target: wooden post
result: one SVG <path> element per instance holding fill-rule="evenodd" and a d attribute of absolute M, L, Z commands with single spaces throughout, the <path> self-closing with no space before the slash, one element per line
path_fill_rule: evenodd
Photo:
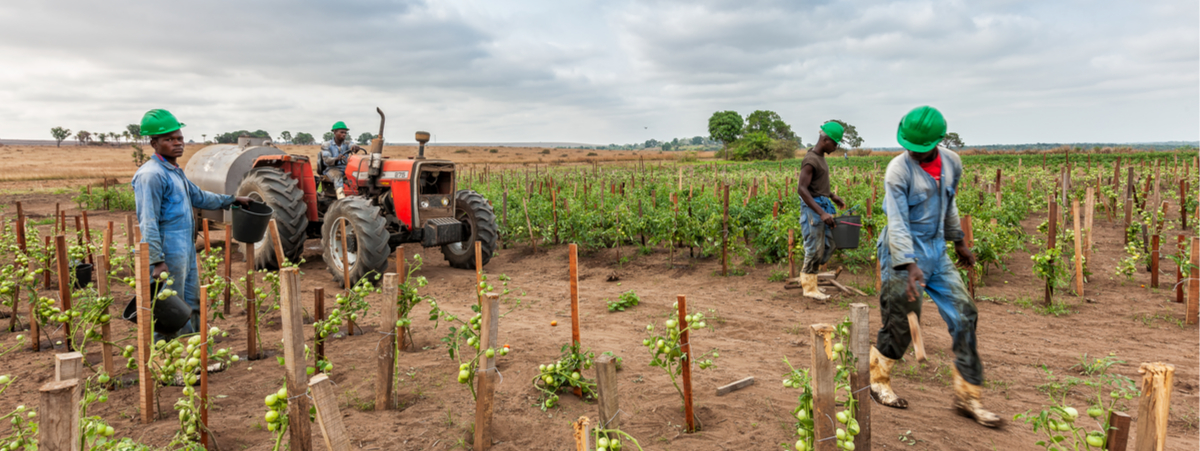
<path fill-rule="evenodd" d="M 111 332 L 111 318 L 110 321 L 101 325 L 103 371 L 110 376 L 114 374 L 113 350 Z M 108 256 L 101 254 L 97 259 L 98 294 L 102 297 L 106 297 L 110 295 L 110 290 L 108 276 Z M 104 314 L 109 314 L 111 306 L 104 309 Z M 111 235 L 106 234 L 106 238 L 111 238 Z M 110 241 L 106 239 L 106 243 Z"/>
<path fill-rule="evenodd" d="M 273 217 L 269 222 L 268 227 L 275 255 L 276 255 L 277 268 L 283 268 L 287 261 L 283 251 L 280 236 L 277 227 L 276 221 Z M 207 238 L 206 240 L 206 249 L 207 247 Z"/>
<path fill-rule="evenodd" d="M 142 424 L 151 424 L 155 417 L 155 382 L 151 373 L 150 364 L 153 324 L 150 269 L 149 264 L 149 243 L 140 243 L 138 254 L 135 281 L 137 296 L 137 337 L 138 347 L 137 351 L 138 367 L 139 401 Z"/>
<path fill-rule="evenodd" d="M 1180 190 L 1180 212 L 1181 230 L 1185 230 L 1188 228 L 1187 223 L 1187 217 L 1185 205 L 1187 200 L 1186 196 L 1188 181 L 1186 180 L 1179 180 Z"/>
<path fill-rule="evenodd" d="M 495 358 L 488 358 L 484 355 L 480 359 L 481 366 L 476 370 L 477 390 L 474 441 L 474 450 L 481 451 L 489 449 L 493 441 L 492 432 L 492 424 L 494 408 L 494 395 L 496 376 Z M 485 301 L 482 305 L 481 312 L 480 337 L 481 349 L 495 349 L 498 337 L 499 303 L 499 295 L 494 293 L 487 293 Z"/>
<path fill-rule="evenodd" d="M 850 304 L 850 318 L 852 322 L 849 345 L 851 353 L 857 358 L 855 372 L 851 373 L 851 391 L 856 394 L 856 398 L 864 400 L 858 403 L 855 417 L 860 427 L 860 432 L 855 438 L 856 449 L 871 450 L 871 403 L 868 399 L 870 395 L 864 388 L 869 386 L 870 379 L 869 355 L 871 350 L 869 319 L 869 305 L 861 303 Z"/>
<path fill-rule="evenodd" d="M 246 264 L 248 268 L 246 278 L 246 301 L 244 306 L 247 313 L 247 360 L 256 360 L 259 358 L 258 347 L 258 332 L 257 328 L 258 298 L 255 294 L 255 278 L 254 269 L 256 265 L 254 257 L 255 253 L 255 242 L 246 242 Z"/>
<path fill-rule="evenodd" d="M 384 336 L 377 344 L 376 399 L 376 411 L 388 410 L 392 408 L 392 392 L 396 354 L 396 335 L 385 332 Z M 387 273 L 382 277 L 383 293 L 382 331 L 395 330 L 398 315 L 396 304 L 399 283 L 397 273 Z"/>
<path fill-rule="evenodd" d="M 1157 363 L 1142 363 L 1138 371 L 1143 377 L 1140 385 L 1141 395 L 1138 411 L 1138 420 L 1136 427 L 1134 451 L 1163 451 L 1166 443 L 1171 391 L 1174 389 L 1173 382 L 1173 374 L 1175 369 L 1173 365 L 1155 362 Z"/>
<path fill-rule="evenodd" d="M 1126 451 L 1130 428 L 1131 417 L 1123 412 L 1111 411 L 1109 418 L 1109 429 L 1106 434 L 1105 449 L 1108 451 Z"/>
<path fill-rule="evenodd" d="M 1150 267 L 1151 277 L 1151 287 L 1156 289 L 1159 288 L 1159 272 L 1160 254 L 1159 250 L 1160 240 L 1160 235 L 1156 234 L 1151 237 Z"/>
<path fill-rule="evenodd" d="M 1124 226 L 1122 230 L 1122 234 L 1124 237 L 1124 244 L 1128 244 L 1128 235 L 1127 231 L 1132 221 L 1133 205 L 1133 199 L 1134 169 L 1132 166 L 1127 169 L 1127 180 L 1124 198 L 1124 209 L 1125 215 L 1124 222 Z"/>
<path fill-rule="evenodd" d="M 695 432 L 695 422 L 693 405 L 691 376 L 692 356 L 690 350 L 689 334 L 687 330 L 688 323 L 685 319 L 687 314 L 686 295 L 677 295 L 678 310 L 677 327 L 680 331 L 680 350 L 684 358 L 682 362 L 682 381 L 684 400 L 684 408 L 686 428 L 685 432 L 690 433 Z"/>
<path fill-rule="evenodd" d="M 729 202 L 729 185 L 723 185 L 723 223 L 721 255 L 721 262 L 722 268 L 721 276 L 728 276 L 728 246 L 729 226 L 728 228 L 729 218 L 728 208 Z"/>
<path fill-rule="evenodd" d="M 396 247 L 396 268 L 399 279 L 399 284 L 403 285 L 407 283 L 407 276 L 405 251 L 403 245 Z M 398 351 L 408 351 L 408 327 L 395 327 Z"/>
<path fill-rule="evenodd" d="M 350 267 L 348 259 L 348 253 L 346 229 L 347 220 L 339 219 L 338 224 L 340 232 L 341 256 L 341 261 L 343 269 L 343 288 L 348 292 L 352 289 L 352 284 L 350 280 Z M 347 336 L 353 336 L 355 326 L 354 321 L 347 319 Z"/>
<path fill-rule="evenodd" d="M 1200 238 L 1193 237 L 1191 243 L 1190 249 L 1191 255 L 1191 268 L 1190 279 L 1188 285 L 1187 303 L 1185 320 L 1189 324 L 1197 324 L 1200 313 Z"/>
<path fill-rule="evenodd" d="M 574 242 L 569 245 L 569 290 L 572 326 L 572 346 L 581 346 L 580 320 L 579 313 L 578 272 L 577 246 Z M 582 397 L 582 390 L 576 387 L 573 392 L 578 396 Z M 582 368 L 575 368 L 575 371 L 580 371 Z"/>
<path fill-rule="evenodd" d="M 126 244 L 130 249 L 134 248 L 134 241 L 140 241 L 140 237 L 136 237 L 139 239 L 135 240 L 135 235 L 140 235 L 140 230 L 134 228 L 134 219 L 133 215 L 125 215 L 126 223 L 126 228 L 125 232 L 126 236 Z"/>
<path fill-rule="evenodd" d="M 616 363 L 612 356 L 602 355 L 594 359 L 597 373 L 597 387 L 599 414 L 598 426 L 602 429 L 620 429 L 619 412 L 619 402 L 617 386 Z"/>
<path fill-rule="evenodd" d="M 311 451 L 312 447 L 309 414 L 309 400 L 306 396 L 307 388 L 306 362 L 304 351 L 305 344 L 302 317 L 302 305 L 299 278 L 299 268 L 290 267 L 279 270 L 281 293 L 281 312 L 284 347 L 285 373 L 288 397 L 289 437 L 290 449 L 294 451 Z"/>
<path fill-rule="evenodd" d="M 231 229 L 231 224 L 224 224 L 224 231 L 225 245 L 224 254 L 224 277 L 226 282 L 223 297 L 224 302 L 223 306 L 224 314 L 228 316 L 231 311 L 231 287 L 232 283 L 231 272 L 231 250 L 232 246 Z"/>
<path fill-rule="evenodd" d="M 47 259 L 45 270 L 43 273 L 43 289 L 49 290 L 51 286 L 51 272 L 53 269 L 53 264 L 54 256 L 50 254 Z M 51 246 L 51 236 L 44 236 L 44 249 L 48 252 Z M 36 321 L 31 321 L 31 323 L 36 324 Z M 38 340 L 34 340 L 35 345 Z"/>
<path fill-rule="evenodd" d="M 63 381 L 73 379 L 82 379 L 83 375 L 83 362 L 84 356 L 79 352 L 69 352 L 63 353 L 55 354 L 54 358 L 55 362 L 55 381 Z"/>
<path fill-rule="evenodd" d="M 918 362 L 924 362 L 927 360 L 921 332 L 919 318 L 915 312 L 908 312 L 907 319 L 910 329 L 910 333 L 912 340 L 912 345 Z"/>
<path fill-rule="evenodd" d="M 1088 187 L 1086 193 L 1084 211 L 1084 235 L 1083 239 L 1084 255 L 1084 262 L 1087 263 L 1091 256 L 1094 238 L 1094 231 L 1093 224 L 1095 205 L 1095 187 Z"/>
<path fill-rule="evenodd" d="M 65 312 L 72 308 L 72 295 L 71 270 L 68 262 L 67 251 L 67 244 L 63 235 L 58 235 L 55 238 L 59 288 L 60 302 L 60 308 Z M 69 323 L 63 323 L 63 329 L 64 343 L 68 349 L 73 348 L 73 338 Z"/>
<path fill-rule="evenodd" d="M 477 296 L 477 305 L 482 305 L 483 299 L 483 274 L 482 267 L 483 269 L 482 257 L 481 242 L 477 240 L 474 247 L 475 255 L 475 266 L 477 279 L 475 289 Z"/>
<path fill-rule="evenodd" d="M 209 224 L 209 220 L 206 218 L 202 218 L 202 227 L 203 239 L 206 253 L 211 252 L 211 244 Z M 275 219 L 271 219 L 272 223 Z M 86 220 L 85 225 L 86 227 Z"/>
<path fill-rule="evenodd" d="M 789 279 L 793 279 L 797 277 L 794 261 L 794 229 L 788 229 L 788 253 L 789 275 Z"/>
<path fill-rule="evenodd" d="M 81 447 L 78 406 L 80 399 L 79 379 L 68 379 L 68 380 L 48 382 L 40 388 L 40 396 L 38 436 L 38 449 L 45 451 L 79 451 Z"/>
<path fill-rule="evenodd" d="M 836 436 L 836 422 L 827 420 L 835 417 L 835 399 L 836 395 L 834 376 L 835 371 L 832 356 L 832 340 L 834 333 L 834 328 L 827 324 L 815 324 L 810 326 L 811 338 L 811 373 L 812 377 L 814 434 L 816 439 L 814 442 L 816 451 L 837 451 L 836 440 L 820 440 Z M 864 422 L 860 422 L 860 428 Z"/>
<path fill-rule="evenodd" d="M 1075 267 L 1076 283 L 1077 295 L 1083 297 L 1083 261 L 1082 240 L 1080 219 L 1079 202 L 1076 198 L 1072 200 L 1073 224 L 1074 229 Z"/>
<path fill-rule="evenodd" d="M 973 238 L 972 217 L 969 215 L 963 215 L 960 220 L 960 225 L 964 233 L 964 245 L 969 249 L 973 249 L 974 242 Z M 972 300 L 976 299 L 976 272 L 974 264 L 966 268 L 968 290 Z M 877 263 L 875 266 L 878 267 Z"/>
<path fill-rule="evenodd" d="M 1049 223 L 1047 245 L 1047 249 L 1051 249 L 1055 248 L 1057 230 L 1057 221 L 1058 217 L 1057 210 L 1057 204 L 1053 195 L 1049 195 Z M 1053 287 L 1050 281 L 1047 281 L 1045 288 L 1044 305 L 1050 306 L 1052 302 Z"/>
<path fill-rule="evenodd" d="M 209 449 L 208 392 L 208 367 L 209 359 L 208 352 L 209 308 L 208 285 L 201 285 L 199 291 L 200 319 L 199 331 L 201 343 L 200 348 L 200 388 L 199 392 L 200 402 L 200 419 L 203 426 L 200 431 L 201 438 L 200 443 L 205 449 Z"/>
<path fill-rule="evenodd" d="M 314 322 L 318 322 L 325 319 L 324 295 L 324 289 L 320 287 L 314 289 Z M 324 340 L 314 335 L 315 347 L 315 361 L 325 360 L 325 349 Z M 321 372 L 319 368 L 317 372 Z"/>
<path fill-rule="evenodd" d="M 351 450 L 351 444 L 346 432 L 338 406 L 337 398 L 333 388 L 333 382 L 324 374 L 317 374 L 309 381 L 309 387 L 317 413 L 317 424 L 322 433 L 326 447 L 330 451 Z"/>

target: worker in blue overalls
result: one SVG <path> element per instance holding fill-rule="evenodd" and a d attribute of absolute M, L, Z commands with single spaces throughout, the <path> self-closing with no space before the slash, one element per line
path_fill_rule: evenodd
<path fill-rule="evenodd" d="M 148 244 L 152 278 L 157 279 L 165 272 L 183 286 L 183 299 L 192 308 L 191 319 L 178 331 L 162 338 L 198 332 L 200 326 L 199 311 L 199 274 L 194 240 L 196 227 L 193 208 L 208 209 L 225 209 L 234 203 L 248 207 L 251 198 L 217 194 L 204 191 L 188 180 L 176 161 L 184 154 L 184 137 L 180 129 L 184 126 L 167 110 L 155 109 L 146 113 L 141 122 L 141 135 L 150 137 L 150 145 L 155 151 L 154 155 L 137 170 L 131 182 L 134 191 L 138 222 L 142 237 L 141 242 Z"/>
<path fill-rule="evenodd" d="M 1001 418 L 983 408 L 981 401 L 983 366 L 976 348 L 976 328 L 978 311 L 958 271 L 946 252 L 947 241 L 952 241 L 959 264 L 974 265 L 975 258 L 970 249 L 965 246 L 955 199 L 957 186 L 963 171 L 961 159 L 956 153 L 938 146 L 946 134 L 946 121 L 939 111 L 928 105 L 911 110 L 900 122 L 897 139 L 907 151 L 892 159 L 886 168 L 884 207 L 888 222 L 880 236 L 877 249 L 882 281 L 880 297 L 882 325 L 870 354 L 871 395 L 879 402 L 890 407 L 907 408 L 907 401 L 899 397 L 890 387 L 890 373 L 896 361 L 904 355 L 912 339 L 906 314 L 913 312 L 920 316 L 924 293 L 928 293 L 948 327 L 955 356 L 953 382 L 956 398 L 954 405 L 958 412 L 987 427 L 1001 426 Z"/>
<path fill-rule="evenodd" d="M 320 153 L 321 161 L 324 167 L 324 174 L 334 185 L 338 199 L 345 198 L 344 187 L 345 173 L 349 156 L 354 152 L 362 149 L 351 141 L 348 137 L 348 128 L 343 121 L 338 121 L 332 127 L 333 139 L 323 144 Z"/>
<path fill-rule="evenodd" d="M 833 239 L 833 229 L 836 225 L 834 217 L 837 212 L 835 206 L 845 209 L 845 201 L 831 191 L 830 172 L 825 157 L 836 150 L 843 137 L 844 128 L 839 122 L 829 121 L 820 126 L 818 142 L 808 151 L 803 159 L 797 185 L 798 193 L 802 201 L 801 210 L 801 225 L 804 253 L 804 261 L 800 276 L 800 280 L 804 296 L 820 300 L 827 300 L 829 296 L 821 292 L 818 286 L 818 276 L 819 268 L 830 260 L 836 248 Z"/>

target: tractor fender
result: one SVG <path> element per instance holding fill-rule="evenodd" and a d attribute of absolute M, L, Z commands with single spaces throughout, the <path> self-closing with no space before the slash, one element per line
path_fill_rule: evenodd
<path fill-rule="evenodd" d="M 252 168 L 275 167 L 288 174 L 298 181 L 298 187 L 303 190 L 304 200 L 307 207 L 306 216 L 310 222 L 318 222 L 318 210 L 316 184 L 312 167 L 308 157 L 301 155 L 291 155 L 282 154 L 278 155 L 263 155 L 254 160 Z"/>

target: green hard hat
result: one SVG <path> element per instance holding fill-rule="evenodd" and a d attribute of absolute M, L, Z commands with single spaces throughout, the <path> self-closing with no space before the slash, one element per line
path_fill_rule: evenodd
<path fill-rule="evenodd" d="M 179 122 L 173 114 L 166 110 L 160 109 L 154 109 L 145 113 L 141 121 L 140 128 L 140 133 L 144 136 L 155 136 L 173 132 L 182 128 L 186 125 Z"/>
<path fill-rule="evenodd" d="M 343 121 L 339 121 L 332 125 L 331 131 L 335 131 L 341 129 L 348 130 L 348 128 L 344 122 Z"/>
<path fill-rule="evenodd" d="M 842 140 L 844 132 L 844 128 L 840 123 L 833 121 L 828 121 L 821 126 L 819 129 L 835 142 L 840 143 Z"/>
<path fill-rule="evenodd" d="M 922 153 L 927 152 L 935 148 L 945 136 L 947 131 L 947 124 L 942 114 L 937 109 L 930 106 L 920 106 L 907 113 L 901 120 L 898 128 L 897 137 L 898 141 L 904 148 L 914 152 Z"/>

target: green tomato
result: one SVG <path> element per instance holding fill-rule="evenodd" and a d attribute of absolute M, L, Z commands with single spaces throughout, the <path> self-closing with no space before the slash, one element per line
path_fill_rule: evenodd
<path fill-rule="evenodd" d="M 1068 421 L 1072 421 L 1078 418 L 1079 413 L 1076 408 L 1070 407 L 1066 407 L 1062 410 L 1064 410 L 1067 416 Z"/>
<path fill-rule="evenodd" d="M 1087 410 L 1087 414 L 1092 418 L 1099 418 L 1103 413 L 1103 409 L 1102 409 L 1098 407 L 1094 407 Z"/>
<path fill-rule="evenodd" d="M 845 424 L 847 422 L 848 416 L 846 411 L 838 411 L 835 416 L 838 422 L 841 423 Z"/>
<path fill-rule="evenodd" d="M 552 385 L 554 381 L 553 377 L 549 375 L 547 375 L 543 377 L 543 381 L 548 385 Z"/>
<path fill-rule="evenodd" d="M 12 378 L 8 375 L 0 375 L 0 385 L 6 385 L 10 383 Z"/>
<path fill-rule="evenodd" d="M 277 396 L 281 399 L 286 400 L 288 396 L 287 388 L 285 387 L 281 387 L 277 392 Z"/>
<path fill-rule="evenodd" d="M 495 352 L 493 348 L 488 348 L 485 352 L 485 356 L 488 358 L 492 358 L 495 356 Z"/>
<path fill-rule="evenodd" d="M 807 419 L 809 418 L 808 413 L 806 409 L 801 409 L 797 411 L 796 415 L 797 419 L 802 421 Z"/>
<path fill-rule="evenodd" d="M 1089 446 L 1098 448 L 1102 449 L 1105 443 L 1106 437 L 1098 432 L 1095 432 L 1088 435 L 1085 440 Z"/>
<path fill-rule="evenodd" d="M 596 445 L 598 447 L 605 447 L 605 448 L 609 446 L 609 442 L 607 438 L 603 437 L 602 437 L 597 440 Z"/>
<path fill-rule="evenodd" d="M 571 377 L 574 380 L 578 380 L 581 378 L 581 374 L 578 372 L 572 372 Z"/>
<path fill-rule="evenodd" d="M 279 418 L 279 413 L 273 410 L 269 410 L 265 415 L 265 421 L 268 423 L 275 423 Z"/>
<path fill-rule="evenodd" d="M 807 443 L 803 440 L 799 440 L 795 443 L 795 447 L 796 451 L 807 451 L 808 449 Z"/>
<path fill-rule="evenodd" d="M 846 432 L 843 428 L 838 428 L 836 431 L 836 436 L 838 440 L 845 440 L 848 436 Z"/>

